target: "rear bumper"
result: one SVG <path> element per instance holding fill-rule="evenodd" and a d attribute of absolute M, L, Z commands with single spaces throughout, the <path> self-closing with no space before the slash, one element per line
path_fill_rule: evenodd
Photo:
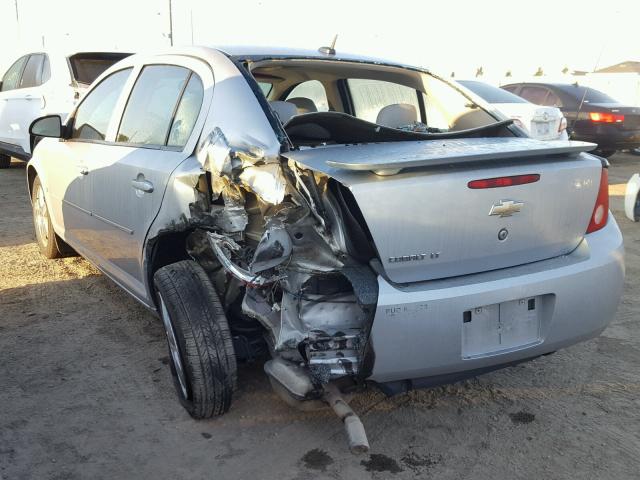
<path fill-rule="evenodd" d="M 624 252 L 622 235 L 611 213 L 607 226 L 600 231 L 587 235 L 584 240 L 571 254 L 521 266 L 442 280 L 415 283 L 404 286 L 393 285 L 379 276 L 379 299 L 371 334 L 371 343 L 376 357 L 369 381 L 386 382 L 448 375 L 500 366 L 529 359 L 599 335 L 613 318 L 622 293 L 624 277 Z M 463 312 L 482 306 L 497 304 L 540 295 L 554 295 L 554 301 L 541 324 L 539 342 L 470 358 L 463 358 Z"/>
<path fill-rule="evenodd" d="M 588 132 L 575 131 L 571 138 L 574 140 L 584 141 L 598 144 L 598 148 L 604 150 L 610 150 L 631 149 L 640 147 L 640 130 L 624 130 L 611 126 L 602 125 L 592 129 Z"/>

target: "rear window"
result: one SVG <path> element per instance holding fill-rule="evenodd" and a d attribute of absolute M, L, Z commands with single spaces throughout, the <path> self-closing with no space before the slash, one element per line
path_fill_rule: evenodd
<path fill-rule="evenodd" d="M 77 83 L 91 84 L 97 77 L 114 64 L 130 55 L 127 53 L 79 53 L 69 57 L 69 62 L 73 77 Z"/>
<path fill-rule="evenodd" d="M 583 95 L 585 95 L 584 100 L 585 103 L 620 103 L 611 97 L 600 91 L 591 88 L 580 86 L 571 86 L 570 93 L 575 97 L 578 102 L 582 100 Z"/>
<path fill-rule="evenodd" d="M 467 88 L 487 102 L 492 104 L 507 103 L 528 103 L 526 100 L 512 93 L 497 87 L 478 81 L 459 81 L 460 84 Z"/>

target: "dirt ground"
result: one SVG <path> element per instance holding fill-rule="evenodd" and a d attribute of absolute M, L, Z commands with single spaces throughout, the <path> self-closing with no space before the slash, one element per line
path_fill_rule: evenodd
<path fill-rule="evenodd" d="M 626 291 L 615 320 L 599 338 L 526 364 L 446 387 L 387 398 L 374 389 L 356 398 L 352 404 L 361 415 L 372 447 L 370 455 L 357 457 L 348 453 L 341 423 L 329 412 L 300 413 L 283 404 L 272 392 L 259 364 L 241 366 L 239 374 L 240 389 L 229 415 L 210 421 L 193 421 L 180 406 L 174 394 L 161 323 L 80 257 L 49 261 L 40 257 L 34 241 L 23 163 L 14 161 L 11 169 L 0 172 L 0 478 L 5 479 L 301 479 L 419 478 L 450 479 L 631 479 L 640 476 L 640 325 L 639 321 L 640 227 L 623 217 L 622 196 L 613 196 L 610 203 L 625 236 L 627 259 Z M 640 157 L 620 154 L 612 158 L 611 184 L 623 183 L 640 168 Z"/>

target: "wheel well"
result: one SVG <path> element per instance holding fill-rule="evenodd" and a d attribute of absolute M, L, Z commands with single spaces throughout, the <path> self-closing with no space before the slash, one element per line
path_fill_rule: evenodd
<path fill-rule="evenodd" d="M 147 279 L 153 299 L 154 303 L 157 303 L 153 286 L 153 277 L 156 271 L 164 266 L 183 260 L 190 259 L 186 249 L 186 240 L 191 231 L 172 232 L 164 233 L 150 240 L 147 247 L 148 257 Z"/>
<path fill-rule="evenodd" d="M 32 191 L 33 183 L 37 175 L 37 171 L 34 167 L 30 165 L 27 170 L 28 189 L 29 193 L 29 198 L 33 197 L 32 196 Z"/>

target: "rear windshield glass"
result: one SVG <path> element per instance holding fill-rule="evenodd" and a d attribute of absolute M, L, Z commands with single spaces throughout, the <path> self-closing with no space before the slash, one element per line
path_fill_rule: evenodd
<path fill-rule="evenodd" d="M 69 57 L 70 65 L 73 77 L 78 83 L 90 84 L 100 75 L 111 66 L 129 55 L 125 53 L 80 53 Z"/>
<path fill-rule="evenodd" d="M 620 103 L 611 97 L 600 91 L 591 88 L 575 85 L 577 86 L 571 86 L 569 91 L 569 89 L 565 90 L 572 94 L 577 101 L 580 102 L 584 94 L 584 103 Z"/>
<path fill-rule="evenodd" d="M 483 82 L 477 81 L 463 80 L 458 82 L 462 85 L 467 88 L 487 102 L 492 104 L 509 103 L 529 103 L 524 99 L 514 94 L 500 88 L 492 86 Z"/>

